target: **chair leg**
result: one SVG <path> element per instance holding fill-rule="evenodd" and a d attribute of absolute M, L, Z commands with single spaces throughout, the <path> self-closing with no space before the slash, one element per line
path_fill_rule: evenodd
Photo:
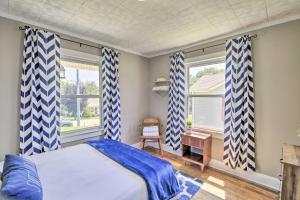
<path fill-rule="evenodd" d="M 141 139 L 140 144 L 140 148 L 143 150 L 144 149 L 145 139 Z"/>
<path fill-rule="evenodd" d="M 163 147 L 162 140 L 160 139 L 158 139 L 159 144 L 160 148 L 160 152 L 162 157 L 163 157 Z"/>

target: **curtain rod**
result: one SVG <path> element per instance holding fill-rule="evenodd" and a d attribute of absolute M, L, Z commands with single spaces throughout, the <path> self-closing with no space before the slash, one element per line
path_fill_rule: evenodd
<path fill-rule="evenodd" d="M 107 46 L 102 46 L 100 47 L 84 43 L 69 39 L 64 38 L 62 37 L 58 34 L 55 34 L 62 40 L 64 40 L 70 42 L 75 43 L 80 45 L 80 47 L 85 46 L 101 50 L 105 47 Z M 26 30 L 26 29 L 31 27 L 28 26 L 23 26 L 25 27 L 19 26 L 19 30 Z M 118 52 L 119 56 L 120 55 L 122 54 Z M 43 30 L 46 31 L 47 33 L 47 30 Z"/>
<path fill-rule="evenodd" d="M 218 46 L 225 45 L 226 43 L 227 42 L 222 42 L 224 43 L 221 43 L 205 47 L 201 48 L 188 51 L 182 51 L 186 54 L 196 52 L 202 50 L 203 53 L 205 51 L 203 50 L 210 48 Z M 251 39 L 256 38 L 257 38 L 257 34 L 252 35 L 250 37 Z M 170 55 L 170 58 L 172 55 L 174 54 Z"/>

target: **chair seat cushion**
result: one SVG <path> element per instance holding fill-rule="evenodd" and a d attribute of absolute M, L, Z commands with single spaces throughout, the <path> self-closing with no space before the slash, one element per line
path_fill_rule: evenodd
<path fill-rule="evenodd" d="M 147 136 L 151 137 L 155 136 L 159 136 L 159 130 L 158 126 L 145 126 L 143 129 L 143 136 Z"/>

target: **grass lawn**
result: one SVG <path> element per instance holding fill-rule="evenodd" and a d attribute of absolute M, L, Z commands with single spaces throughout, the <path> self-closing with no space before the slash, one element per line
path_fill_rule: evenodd
<path fill-rule="evenodd" d="M 77 122 L 75 118 L 71 117 L 65 117 L 64 115 L 63 120 L 68 120 L 74 125 L 70 126 L 62 126 L 60 129 L 62 134 L 63 134 L 81 129 L 84 129 L 99 126 L 99 117 L 83 118 L 80 119 L 80 126 L 77 126 Z"/>
<path fill-rule="evenodd" d="M 72 126 L 70 127 L 61 127 L 60 129 L 62 134 L 68 134 L 68 132 L 75 131 L 76 130 L 88 128 L 94 127 L 96 126 Z"/>

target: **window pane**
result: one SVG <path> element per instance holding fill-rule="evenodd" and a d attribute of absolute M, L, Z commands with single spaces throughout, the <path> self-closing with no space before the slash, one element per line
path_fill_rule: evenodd
<path fill-rule="evenodd" d="M 99 66 L 97 65 L 87 64 L 77 63 L 79 62 L 62 61 L 61 64 L 62 65 L 61 69 L 64 70 L 64 78 L 61 78 L 61 94 L 64 95 L 98 95 L 99 93 Z"/>
<path fill-rule="evenodd" d="M 61 101 L 61 132 L 63 133 L 68 131 L 72 131 L 80 129 L 95 127 L 99 127 L 100 125 L 100 108 L 99 99 L 97 98 L 62 98 Z"/>
<path fill-rule="evenodd" d="M 224 97 L 191 97 L 189 100 L 189 108 L 188 110 L 189 118 L 191 118 L 193 123 L 193 127 L 198 127 L 207 129 L 218 130 L 223 131 L 224 127 Z"/>
<path fill-rule="evenodd" d="M 189 70 L 189 93 L 192 94 L 197 94 L 208 95 L 217 94 L 224 95 L 225 93 L 225 63 L 217 63 L 219 64 L 215 64 L 203 66 L 190 67 Z"/>
<path fill-rule="evenodd" d="M 188 102 L 188 118 L 192 119 L 193 125 L 191 126 L 202 128 L 223 131 L 224 129 L 224 105 L 225 83 L 225 63 L 218 63 L 202 66 L 189 67 L 189 95 L 200 95 L 198 96 L 190 96 Z"/>

